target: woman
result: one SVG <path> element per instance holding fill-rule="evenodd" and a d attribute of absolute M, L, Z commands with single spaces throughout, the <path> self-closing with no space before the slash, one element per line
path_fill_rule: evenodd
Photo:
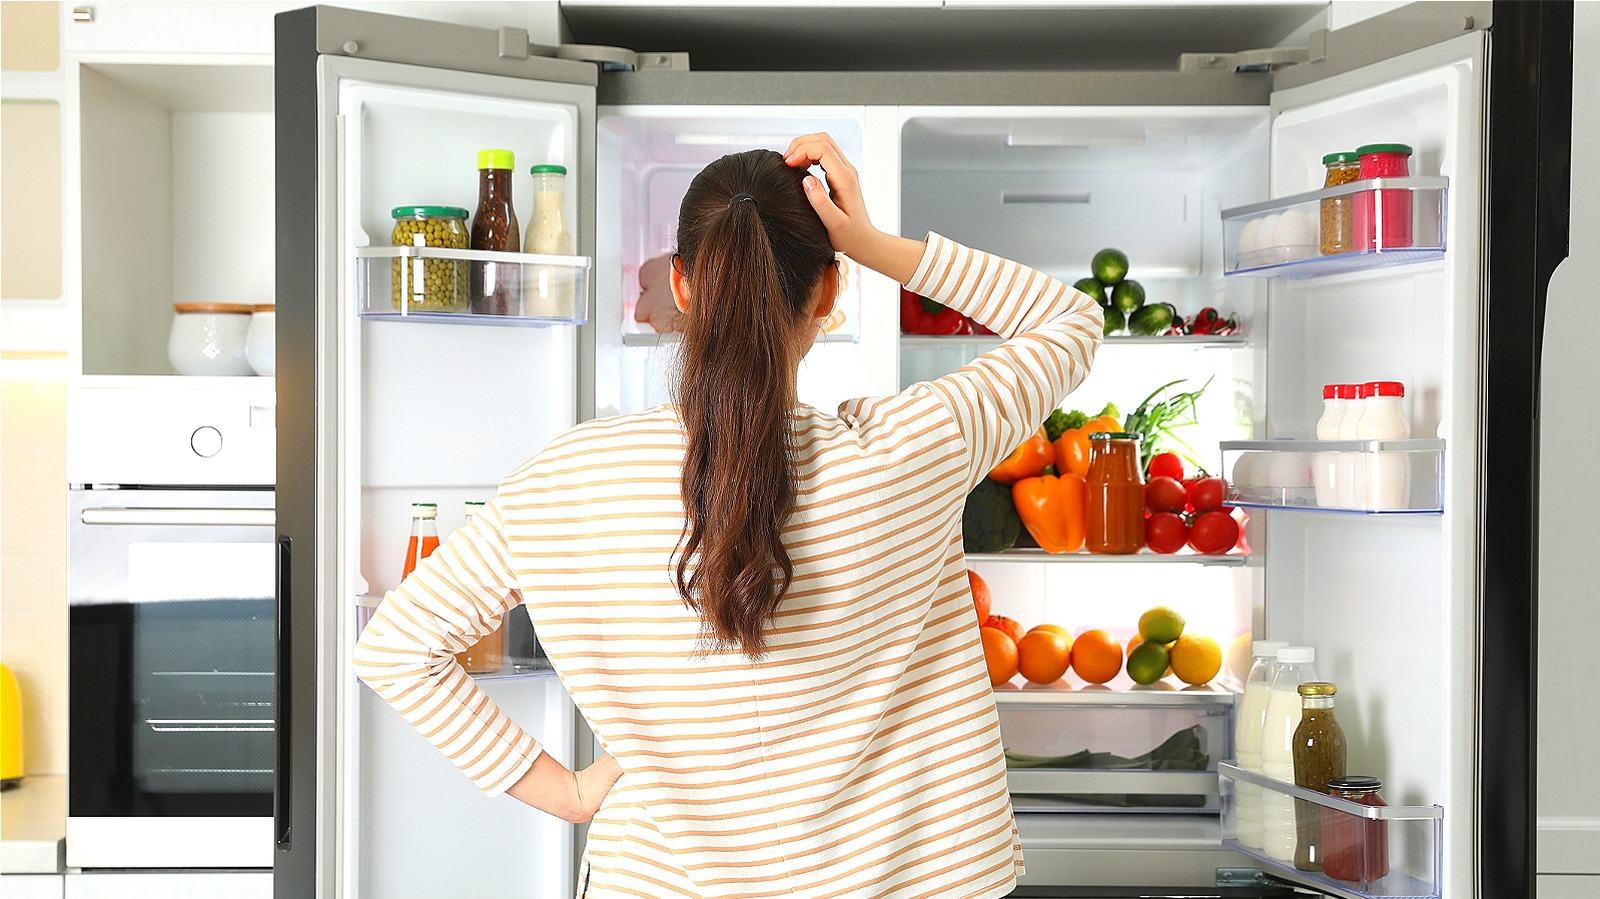
<path fill-rule="evenodd" d="M 504 481 L 495 500 L 384 600 L 356 650 L 357 672 L 489 794 L 502 792 L 570 822 L 592 821 L 579 890 L 584 897 L 998 897 L 1010 891 L 1022 866 L 995 712 L 969 592 L 959 527 L 965 495 L 1084 378 L 1103 328 L 1095 301 L 1038 272 L 931 235 L 923 242 L 878 232 L 867 219 L 855 170 L 825 133 L 797 138 L 784 155 L 760 150 L 720 158 L 697 176 L 683 199 L 670 289 L 686 320 L 675 405 L 585 423 L 556 439 Z M 970 315 L 1011 339 L 958 372 L 889 397 L 852 400 L 832 414 L 797 404 L 795 371 L 836 299 L 836 251 Z M 523 600 L 557 672 L 608 753 L 585 771 L 569 772 L 485 698 L 451 656 L 491 631 L 510 607 Z M 805 172 L 820 162 L 828 187 Z"/>

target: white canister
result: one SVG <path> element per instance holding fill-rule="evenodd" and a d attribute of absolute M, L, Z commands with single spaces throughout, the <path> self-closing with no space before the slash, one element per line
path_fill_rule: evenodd
<path fill-rule="evenodd" d="M 275 372 L 275 304 L 254 305 L 249 325 L 246 342 L 246 352 L 248 363 L 258 376 L 273 376 Z"/>
<path fill-rule="evenodd" d="M 1336 461 L 1334 479 L 1337 508 L 1355 510 L 1363 508 L 1365 498 L 1366 454 L 1359 452 L 1338 452 Z M 1345 441 L 1358 439 L 1360 421 L 1366 409 L 1368 397 L 1365 383 L 1357 386 L 1355 398 L 1348 400 L 1339 424 L 1338 439 Z"/>
<path fill-rule="evenodd" d="M 168 340 L 168 359 L 174 370 L 182 375 L 216 376 L 238 376 L 253 374 L 246 353 L 246 340 L 253 309 L 251 305 L 224 303 L 174 303 L 175 314 Z"/>
<path fill-rule="evenodd" d="M 1403 510 L 1409 507 L 1411 454 L 1406 452 L 1380 451 L 1369 454 L 1363 496 L 1363 508 L 1374 511 L 1390 511 Z M 1405 392 L 1403 383 L 1398 381 L 1375 381 L 1364 384 L 1368 407 L 1362 417 L 1357 437 L 1361 439 L 1402 440 L 1410 437 L 1410 425 L 1401 405 Z"/>
<path fill-rule="evenodd" d="M 1357 386 L 1352 384 L 1326 384 L 1323 389 L 1324 411 L 1316 426 L 1316 436 L 1318 440 L 1338 440 L 1341 424 L 1351 400 L 1357 399 Z M 1318 451 L 1313 458 L 1313 481 L 1316 505 L 1323 507 L 1335 507 L 1339 505 L 1337 473 L 1339 453 Z"/>

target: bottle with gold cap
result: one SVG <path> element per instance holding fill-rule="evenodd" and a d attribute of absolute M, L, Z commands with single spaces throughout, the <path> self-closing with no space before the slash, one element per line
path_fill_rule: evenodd
<path fill-rule="evenodd" d="M 21 697 L 18 683 L 8 666 L 0 663 L 0 788 L 15 786 L 21 783 L 24 773 Z"/>
<path fill-rule="evenodd" d="M 505 149 L 485 149 L 478 153 L 480 180 L 479 202 L 470 227 L 471 250 L 518 252 L 521 248 L 521 236 L 512 201 L 512 171 L 514 167 L 514 153 Z M 500 315 L 518 315 L 521 311 L 521 265 L 516 263 L 474 261 L 470 263 L 470 287 L 472 311 L 479 314 Z"/>
<path fill-rule="evenodd" d="M 1298 690 L 1302 703 L 1302 718 L 1294 734 L 1293 760 L 1296 786 L 1328 794 L 1328 781 L 1345 776 L 1346 760 L 1346 739 L 1334 713 L 1335 685 L 1329 682 L 1314 681 L 1299 684 Z M 1294 863 L 1297 868 L 1308 871 L 1321 871 L 1323 867 L 1322 836 L 1322 806 L 1296 799 L 1295 812 L 1298 835 Z"/>

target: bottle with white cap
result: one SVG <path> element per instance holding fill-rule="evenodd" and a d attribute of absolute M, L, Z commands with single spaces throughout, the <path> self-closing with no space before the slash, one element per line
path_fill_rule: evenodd
<path fill-rule="evenodd" d="M 1264 720 L 1261 748 L 1262 772 L 1265 776 L 1290 784 L 1295 782 L 1293 752 L 1294 734 L 1302 719 L 1302 702 L 1298 690 L 1300 684 L 1319 680 L 1314 671 L 1315 649 L 1304 646 L 1286 646 L 1278 650 L 1276 657 L 1278 669 L 1273 679 Z M 1289 795 L 1261 790 L 1261 809 L 1262 850 L 1268 857 L 1293 864 L 1299 836 L 1293 799 Z"/>
<path fill-rule="evenodd" d="M 1276 652 L 1288 644 L 1276 641 L 1254 641 L 1252 645 L 1253 663 L 1245 682 L 1236 729 L 1236 759 L 1240 767 L 1253 773 L 1263 774 L 1261 752 L 1265 719 L 1272 681 L 1277 669 Z M 1261 798 L 1259 787 L 1241 782 L 1235 785 L 1235 834 L 1239 842 L 1248 848 L 1259 849 L 1262 845 L 1261 814 Z"/>
<path fill-rule="evenodd" d="M 1328 384 L 1323 387 L 1324 410 L 1316 426 L 1316 436 L 1318 440 L 1339 440 L 1340 427 L 1352 400 L 1356 399 L 1357 389 L 1354 384 Z M 1338 505 L 1337 482 L 1338 454 L 1333 452 L 1317 452 L 1313 458 L 1312 472 L 1316 504 L 1321 507 L 1333 507 Z"/>
<path fill-rule="evenodd" d="M 1363 506 L 1365 495 L 1365 456 L 1357 452 L 1339 452 L 1336 457 L 1334 480 L 1335 506 L 1344 509 L 1359 509 Z M 1355 395 L 1348 400 L 1340 421 L 1337 435 L 1339 440 L 1358 440 L 1361 419 L 1365 413 L 1368 397 L 1365 384 L 1355 385 Z"/>
<path fill-rule="evenodd" d="M 1368 455 L 1361 507 L 1369 510 L 1386 511 L 1408 508 L 1410 495 L 1410 454 L 1403 452 L 1382 451 Z M 1405 391 L 1403 383 L 1398 381 L 1373 381 L 1363 385 L 1368 396 L 1357 434 L 1358 439 L 1399 440 L 1410 438 L 1410 425 L 1402 407 Z"/>

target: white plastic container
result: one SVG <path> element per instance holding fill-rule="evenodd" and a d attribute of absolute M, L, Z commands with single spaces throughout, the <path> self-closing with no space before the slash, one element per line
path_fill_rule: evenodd
<path fill-rule="evenodd" d="M 1381 451 L 1368 455 L 1366 466 L 1362 508 L 1374 511 L 1388 511 L 1408 508 L 1410 498 L 1410 460 L 1407 454 Z M 1411 437 L 1411 427 L 1402 407 L 1405 392 L 1403 383 L 1396 381 L 1373 381 L 1364 385 L 1369 398 L 1358 429 L 1358 437 L 1362 439 L 1401 440 Z"/>
<path fill-rule="evenodd" d="M 534 186 L 534 208 L 525 233 L 523 253 L 566 256 L 574 253 L 574 241 L 565 213 L 565 167 L 558 165 L 537 165 L 530 168 Z M 523 290 L 524 316 L 549 315 L 550 311 L 571 308 L 574 290 L 572 279 L 577 272 L 572 267 L 528 266 L 524 279 Z"/>
<path fill-rule="evenodd" d="M 246 343 L 253 307 L 245 304 L 217 303 L 174 303 L 175 314 L 169 334 L 167 352 L 169 362 L 178 374 L 201 376 L 245 376 L 253 374 L 246 353 Z"/>
<path fill-rule="evenodd" d="M 275 372 L 275 304 L 254 305 L 248 329 L 246 341 L 246 353 L 248 364 L 258 376 L 273 376 Z"/>
<path fill-rule="evenodd" d="M 1324 411 L 1316 426 L 1316 437 L 1320 440 L 1339 440 L 1340 426 L 1351 402 L 1356 396 L 1356 384 L 1326 384 L 1323 389 Z M 1317 506 L 1333 507 L 1338 505 L 1337 480 L 1338 454 L 1333 452 L 1320 452 L 1313 457 L 1312 476 Z"/>
<path fill-rule="evenodd" d="M 1252 645 L 1253 663 L 1246 680 L 1239 708 L 1235 737 L 1236 758 L 1241 768 L 1259 774 L 1263 773 L 1261 752 L 1266 713 L 1273 679 L 1277 671 L 1276 654 L 1287 644 L 1275 641 L 1255 641 Z M 1263 844 L 1261 817 L 1262 798 L 1259 787 L 1243 782 L 1236 784 L 1236 839 L 1250 849 L 1260 849 Z"/>
<path fill-rule="evenodd" d="M 1335 506 L 1346 509 L 1358 509 L 1362 507 L 1365 495 L 1365 454 L 1352 452 L 1342 452 L 1337 454 L 1334 477 L 1336 499 Z M 1353 440 L 1358 438 L 1360 421 L 1365 412 L 1367 396 L 1364 385 L 1356 385 L 1356 396 L 1348 400 L 1339 424 L 1338 439 Z"/>
<path fill-rule="evenodd" d="M 1315 649 L 1303 646 L 1285 646 L 1276 653 L 1278 669 L 1273 679 L 1264 719 L 1261 748 L 1262 772 L 1265 776 L 1290 784 L 1294 783 L 1293 745 L 1295 731 L 1301 721 L 1302 703 L 1298 690 L 1300 684 L 1318 680 L 1314 671 Z M 1262 851 L 1269 857 L 1293 865 L 1298 841 L 1298 828 L 1293 799 L 1287 795 L 1261 792 Z"/>

